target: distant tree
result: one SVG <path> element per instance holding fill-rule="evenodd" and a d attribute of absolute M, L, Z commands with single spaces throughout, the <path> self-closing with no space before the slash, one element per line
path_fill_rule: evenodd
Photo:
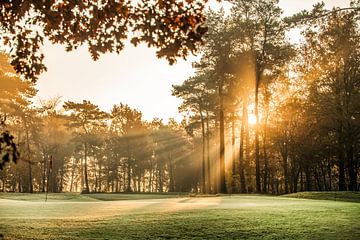
<path fill-rule="evenodd" d="M 126 187 L 125 191 L 129 192 L 133 191 L 132 186 L 132 179 L 134 174 L 138 172 L 138 180 L 143 173 L 144 169 L 141 169 L 141 162 L 151 157 L 151 151 L 149 151 L 147 141 L 147 132 L 145 127 L 142 121 L 142 113 L 135 109 L 130 108 L 128 105 L 121 103 L 117 105 L 114 105 L 111 112 L 111 116 L 112 122 L 111 127 L 114 131 L 118 133 L 118 144 L 121 149 L 120 155 L 124 158 L 126 162 L 125 166 L 127 170 L 127 180 Z"/>
<path fill-rule="evenodd" d="M 89 186 L 88 173 L 88 162 L 89 146 L 91 143 L 92 138 L 91 134 L 94 129 L 103 125 L 103 121 L 107 116 L 107 114 L 100 110 L 97 106 L 86 100 L 81 103 L 77 103 L 70 101 L 64 102 L 64 109 L 70 113 L 69 118 L 70 122 L 69 126 L 75 129 L 75 134 L 77 135 L 77 139 L 81 142 L 83 146 L 84 158 L 84 172 L 83 170 L 85 187 L 83 189 L 84 194 L 90 192 Z"/>
<path fill-rule="evenodd" d="M 67 120 L 49 105 L 47 109 L 47 113 L 42 116 L 42 121 L 40 145 L 43 160 L 42 163 L 42 181 L 43 185 L 41 190 L 44 191 L 47 187 L 47 191 L 54 192 L 59 192 L 63 191 L 66 184 L 67 175 L 68 169 L 70 165 L 69 161 L 74 150 L 74 145 L 70 141 L 72 132 L 68 130 L 66 125 L 68 124 Z"/>
<path fill-rule="evenodd" d="M 188 129 L 193 133 L 195 127 L 200 125 L 201 129 L 202 147 L 202 160 L 201 167 L 202 165 L 201 180 L 201 188 L 202 192 L 210 193 L 210 169 L 210 157 L 209 148 L 206 154 L 207 142 L 209 135 L 208 123 L 209 119 L 209 112 L 214 110 L 215 95 L 213 89 L 209 88 L 209 77 L 211 77 L 211 74 L 200 74 L 188 79 L 184 81 L 183 85 L 174 85 L 173 88 L 172 95 L 173 95 L 184 100 L 179 109 L 182 112 L 190 112 L 191 116 L 192 114 L 191 121 L 188 126 Z"/>

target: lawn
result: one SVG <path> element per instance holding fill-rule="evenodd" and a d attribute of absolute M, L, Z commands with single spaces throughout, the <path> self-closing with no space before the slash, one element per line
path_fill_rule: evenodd
<path fill-rule="evenodd" d="M 88 195 L 66 194 L 50 194 L 47 203 L 43 194 L 0 194 L 0 231 L 6 239 L 360 239 L 360 203 L 356 200 L 351 202 L 343 201 L 337 196 L 337 201 L 305 199 L 308 195 L 298 196 L 286 196 L 282 197 L 255 195 L 241 195 L 206 197 L 192 197 L 176 194 L 167 195 L 157 194 L 94 194 Z M 321 198 L 330 199 L 325 196 Z"/>

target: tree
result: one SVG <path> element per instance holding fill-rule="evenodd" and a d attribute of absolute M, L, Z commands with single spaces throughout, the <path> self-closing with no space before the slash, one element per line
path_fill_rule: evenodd
<path fill-rule="evenodd" d="M 112 122 L 111 127 L 118 135 L 118 143 L 122 149 L 120 151 L 121 156 L 126 159 L 127 177 L 127 183 L 125 191 L 129 192 L 133 191 L 132 186 L 132 177 L 136 172 L 138 175 L 138 181 L 143 174 L 144 170 L 141 165 L 142 161 L 150 158 L 151 152 L 148 148 L 147 139 L 147 132 L 145 127 L 142 121 L 142 113 L 135 109 L 131 109 L 128 105 L 120 103 L 119 105 L 114 105 L 111 112 L 111 116 Z"/>
<path fill-rule="evenodd" d="M 232 10 L 235 27 L 239 41 L 238 44 L 238 51 L 242 52 L 249 51 L 253 54 L 252 58 L 255 75 L 255 114 L 256 118 L 255 139 L 255 151 L 256 173 L 256 191 L 261 193 L 260 168 L 260 145 L 259 138 L 260 130 L 259 107 L 259 89 L 264 82 L 266 78 L 273 78 L 278 72 L 279 68 L 285 63 L 289 56 L 287 53 L 288 46 L 285 40 L 285 26 L 281 18 L 282 11 L 278 6 L 278 0 L 267 1 L 261 0 L 252 1 L 243 0 L 239 1 L 235 1 Z"/>
<path fill-rule="evenodd" d="M 200 125 L 201 129 L 202 146 L 201 181 L 201 189 L 203 193 L 210 193 L 210 176 L 211 172 L 210 165 L 210 157 L 209 148 L 206 154 L 207 141 L 209 141 L 209 129 L 208 125 L 209 119 L 209 112 L 213 111 L 214 99 L 214 95 L 212 89 L 208 85 L 209 78 L 212 74 L 200 73 L 194 77 L 188 79 L 184 81 L 183 85 L 177 85 L 173 86 L 172 96 L 173 95 L 184 100 L 179 109 L 182 112 L 190 112 L 195 115 L 191 117 L 191 121 L 188 126 L 189 130 L 192 134 L 197 125 Z"/>
<path fill-rule="evenodd" d="M 220 170 L 219 183 L 219 193 L 227 193 L 225 163 L 225 111 L 224 100 L 229 83 L 231 79 L 228 69 L 232 52 L 233 42 L 231 36 L 229 21 L 225 16 L 222 9 L 219 13 L 211 12 L 209 14 L 209 18 L 208 23 L 210 31 L 206 34 L 206 44 L 203 50 L 204 54 L 198 66 L 200 69 L 207 70 L 211 74 L 211 78 L 207 78 L 213 83 L 211 83 L 216 89 L 217 93 L 217 97 L 219 129 L 219 166 Z"/>
<path fill-rule="evenodd" d="M 43 55 L 40 51 L 45 37 L 53 43 L 64 44 L 69 51 L 83 45 L 87 45 L 90 53 L 94 60 L 98 59 L 100 53 L 111 52 L 120 52 L 124 47 L 124 42 L 128 37 L 128 32 L 134 32 L 131 42 L 136 45 L 143 42 L 158 49 L 157 56 L 164 57 L 171 63 L 175 62 L 177 57 L 184 57 L 197 50 L 202 41 L 202 37 L 206 31 L 204 12 L 204 6 L 207 0 L 185 0 L 179 1 L 175 0 L 167 1 L 162 0 L 152 1 L 141 0 L 136 3 L 129 1 L 104 1 L 100 2 L 96 0 L 82 1 L 68 1 L 60 2 L 53 0 L 44 2 L 35 0 L 27 1 L 19 0 L 15 1 L 7 0 L 0 3 L 0 21 L 1 39 L 4 45 L 11 49 L 11 63 L 17 72 L 27 79 L 35 81 L 40 73 L 47 69 L 43 63 Z"/>
<path fill-rule="evenodd" d="M 19 110 L 29 103 L 28 102 L 27 99 L 35 95 L 36 92 L 33 84 L 28 81 L 23 81 L 14 71 L 9 63 L 8 54 L 0 53 L 0 116 L 1 120 L 0 124 L 4 131 L 1 134 L 0 142 L 1 142 L 0 152 L 2 160 L 0 165 L 2 169 L 5 165 L 5 164 L 11 161 L 16 162 L 19 157 L 19 153 L 16 146 L 14 142 L 14 136 L 10 132 L 6 130 L 7 128 L 5 124 L 7 118 L 10 118 L 19 115 Z"/>
<path fill-rule="evenodd" d="M 69 101 L 64 103 L 64 109 L 70 113 L 69 119 L 71 120 L 70 127 L 74 128 L 79 140 L 83 145 L 84 159 L 84 172 L 83 170 L 85 187 L 83 185 L 83 193 L 89 193 L 88 168 L 88 161 L 89 147 L 92 139 L 91 132 L 98 127 L 103 126 L 103 120 L 107 117 L 106 113 L 102 112 L 97 106 L 86 100 L 81 103 L 77 103 Z"/>
<path fill-rule="evenodd" d="M 312 24 L 306 30 L 306 43 L 302 49 L 304 66 L 302 70 L 303 76 L 309 83 L 309 101 L 311 105 L 310 111 L 318 118 L 320 129 L 325 129 L 335 137 L 334 141 L 337 152 L 337 162 L 339 178 L 339 190 L 357 190 L 357 171 L 358 161 L 356 154 L 360 133 L 359 128 L 358 114 L 360 94 L 359 83 L 360 70 L 359 53 L 360 46 L 358 40 L 359 31 L 358 27 L 359 15 L 354 11 L 333 11 L 325 16 L 316 20 L 317 31 Z M 349 183 L 346 187 L 346 174 L 349 178 Z M 324 119 L 322 116 L 328 116 Z"/>

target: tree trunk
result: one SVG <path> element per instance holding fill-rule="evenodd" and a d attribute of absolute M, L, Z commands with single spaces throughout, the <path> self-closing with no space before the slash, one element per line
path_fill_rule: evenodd
<path fill-rule="evenodd" d="M 46 158 L 47 158 L 45 153 L 44 152 L 43 163 L 42 179 L 42 184 L 41 191 L 44 192 L 45 192 L 46 184 L 46 170 L 47 166 L 46 162 L 47 164 Z"/>
<path fill-rule="evenodd" d="M 115 174 L 115 192 L 119 192 L 119 167 L 120 166 L 116 165 Z"/>
<path fill-rule="evenodd" d="M 256 175 L 256 192 L 260 193 L 261 191 L 260 171 L 260 155 L 259 136 L 259 90 L 260 74 L 257 69 L 256 74 L 255 93 L 255 115 L 256 119 L 255 128 L 255 155 Z"/>
<path fill-rule="evenodd" d="M 263 142 L 263 146 L 264 164 L 264 168 L 263 187 L 263 192 L 268 192 L 268 187 L 267 189 L 268 181 L 268 161 L 266 145 L 267 137 L 267 126 L 269 114 L 269 94 L 267 91 L 267 94 L 265 104 L 265 110 L 264 123 Z"/>
<path fill-rule="evenodd" d="M 284 179 L 285 193 L 289 193 L 288 184 L 289 180 L 288 182 L 288 156 L 287 149 L 284 149 L 282 155 L 283 161 L 283 165 L 282 163 L 283 167 L 284 175 Z M 287 146 L 284 147 L 287 148 Z"/>
<path fill-rule="evenodd" d="M 357 177 L 356 164 L 354 161 L 353 148 L 351 143 L 348 143 L 347 149 L 346 154 L 347 152 L 348 169 L 349 181 L 349 190 L 352 191 L 356 191 L 357 189 Z"/>
<path fill-rule="evenodd" d="M 345 176 L 345 168 L 344 157 L 343 146 L 341 142 L 340 142 L 339 146 L 338 159 L 339 177 L 339 191 L 346 191 Z"/>
<path fill-rule="evenodd" d="M 236 167 L 236 160 L 235 162 L 236 155 L 235 136 L 235 115 L 234 110 L 231 114 L 231 142 L 232 156 L 231 160 L 232 166 L 232 170 L 231 193 L 234 193 L 238 191 L 237 188 L 237 183 L 234 181 L 237 181 L 236 174 L 237 176 Z"/>
<path fill-rule="evenodd" d="M 311 176 L 310 172 L 312 172 L 308 169 L 305 170 L 306 187 L 306 191 L 312 191 L 312 185 Z"/>
<path fill-rule="evenodd" d="M 29 193 L 33 193 L 33 185 L 32 168 L 31 155 L 30 146 L 29 131 L 26 120 L 24 119 L 26 135 L 27 148 L 27 152 L 28 168 L 29 186 L 28 191 L 29 189 Z"/>
<path fill-rule="evenodd" d="M 73 185 L 75 170 L 75 166 L 76 168 L 75 163 L 76 165 L 75 161 L 76 161 L 74 157 L 73 161 L 71 174 L 70 187 L 70 192 L 74 191 L 73 190 Z"/>
<path fill-rule="evenodd" d="M 149 177 L 149 181 L 148 186 L 149 192 L 152 192 L 152 183 L 153 169 L 152 161 L 150 159 L 151 163 L 150 161 Z"/>
<path fill-rule="evenodd" d="M 100 163 L 98 163 L 99 168 L 98 173 L 98 192 L 101 192 L 102 190 L 102 174 L 101 176 L 102 171 L 102 167 Z"/>
<path fill-rule="evenodd" d="M 131 185 L 131 164 L 130 162 L 131 160 L 128 156 L 127 163 L 127 183 L 126 192 L 132 192 Z"/>
<path fill-rule="evenodd" d="M 303 192 L 304 190 L 303 176 L 303 172 L 301 168 L 300 171 L 300 191 Z"/>
<path fill-rule="evenodd" d="M 248 120 L 248 109 L 247 111 L 248 105 L 247 97 L 246 96 L 243 102 L 243 109 L 241 126 L 240 135 L 240 139 L 239 158 L 239 163 L 240 183 L 240 192 L 242 193 L 246 193 L 246 187 L 245 175 L 244 152 L 244 147 L 245 127 L 246 123 Z"/>
<path fill-rule="evenodd" d="M 219 111 L 220 135 L 220 193 L 222 193 L 226 194 L 227 192 L 225 176 L 225 136 L 224 119 L 223 94 L 223 85 L 222 82 L 219 86 L 219 92 L 220 106 Z"/>
<path fill-rule="evenodd" d="M 330 161 L 330 159 L 329 157 L 327 164 L 327 172 L 329 180 L 329 191 L 332 191 L 332 173 Z"/>
<path fill-rule="evenodd" d="M 201 173 L 201 185 L 202 187 L 201 192 L 204 193 L 206 192 L 206 176 L 205 171 L 206 173 L 205 158 L 205 153 L 206 149 L 205 140 L 206 142 L 205 135 L 205 128 L 204 119 L 201 107 L 199 111 L 200 115 L 201 124 L 202 138 L 202 159 L 201 166 L 202 164 Z"/>
<path fill-rule="evenodd" d="M 169 162 L 169 192 L 173 192 L 175 191 L 174 180 L 173 171 L 172 156 L 170 151 Z"/>
<path fill-rule="evenodd" d="M 91 192 L 89 190 L 88 175 L 87 160 L 87 143 L 84 143 L 84 173 L 85 189 L 84 188 L 83 193 L 87 193 Z"/>
<path fill-rule="evenodd" d="M 207 153 L 207 175 L 206 173 L 207 178 L 207 182 L 206 187 L 207 187 L 206 192 L 209 193 L 210 193 L 211 189 L 211 178 L 210 176 L 212 167 L 210 165 L 210 138 L 209 121 L 209 114 L 207 110 L 206 113 L 206 135 Z"/>

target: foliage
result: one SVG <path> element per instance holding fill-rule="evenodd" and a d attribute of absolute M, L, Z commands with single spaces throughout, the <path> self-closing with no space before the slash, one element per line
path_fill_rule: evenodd
<path fill-rule="evenodd" d="M 124 47 L 124 41 L 128 38 L 129 32 L 133 32 L 131 42 L 136 45 L 143 42 L 158 49 L 157 56 L 166 58 L 170 63 L 174 63 L 177 57 L 185 57 L 198 49 L 198 45 L 202 42 L 202 37 L 206 31 L 204 13 L 204 5 L 208 0 L 199 0 L 165 1 L 161 0 L 151 1 L 142 0 L 135 3 L 131 1 L 98 1 L 94 0 L 86 1 L 57 1 L 53 0 L 44 2 L 35 0 L 29 1 L 20 0 L 16 1 L 7 0 L 0 3 L 0 23 L 1 39 L 4 45 L 11 49 L 11 62 L 17 73 L 21 74 L 25 79 L 36 81 L 40 73 L 46 70 L 43 60 L 44 56 L 41 52 L 41 47 L 46 38 L 53 43 L 64 44 L 69 51 L 82 45 L 86 45 L 93 59 L 98 59 L 101 53 L 110 52 L 120 52 Z"/>
<path fill-rule="evenodd" d="M 0 138 L 0 151 L 1 155 L 0 170 L 2 170 L 6 164 L 12 161 L 12 162 L 16 163 L 19 157 L 19 153 L 15 144 L 13 140 L 15 138 L 7 131 L 3 132 L 2 131 Z"/>

